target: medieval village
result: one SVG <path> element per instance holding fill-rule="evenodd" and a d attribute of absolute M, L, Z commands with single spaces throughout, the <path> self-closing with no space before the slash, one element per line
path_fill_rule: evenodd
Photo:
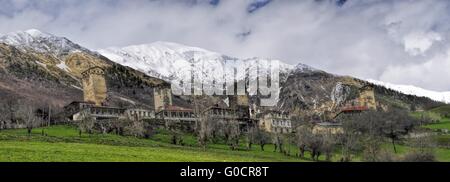
<path fill-rule="evenodd" d="M 194 132 L 194 129 L 198 124 L 202 116 L 208 120 L 207 122 L 235 122 L 241 131 L 245 131 L 252 127 L 256 127 L 267 132 L 285 134 L 293 132 L 293 126 L 291 120 L 294 116 L 288 112 L 277 110 L 273 108 L 259 108 L 256 106 L 251 107 L 248 96 L 227 96 L 227 98 L 209 106 L 203 106 L 199 112 L 196 112 L 194 106 L 190 107 L 184 107 L 175 105 L 172 100 L 172 95 L 170 87 L 155 87 L 153 92 L 154 100 L 154 109 L 142 108 L 132 108 L 109 106 L 104 104 L 107 97 L 107 86 L 104 76 L 105 73 L 101 67 L 93 67 L 83 72 L 83 87 L 84 101 L 74 101 L 64 107 L 64 114 L 69 121 L 74 122 L 79 122 L 88 118 L 100 122 L 100 121 L 126 119 L 132 120 L 145 121 L 157 126 L 164 127 L 171 123 L 176 124 L 178 129 L 188 131 Z M 335 132 L 341 131 L 340 126 L 342 124 L 335 120 L 340 115 L 347 115 L 372 110 L 376 110 L 376 105 L 374 91 L 372 87 L 367 85 L 360 88 L 360 92 L 358 97 L 347 102 L 335 113 L 333 117 L 328 120 L 315 122 L 315 131 L 333 130 Z"/>
<path fill-rule="evenodd" d="M 260 106 L 261 95 L 178 95 L 174 94 L 169 80 L 155 73 L 123 65 L 95 52 L 83 48 L 73 42 L 57 43 L 68 39 L 48 35 L 44 37 L 38 37 L 31 48 L 0 43 L 0 143 L 6 151 L 31 148 L 21 153 L 7 152 L 0 159 L 16 161 L 18 156 L 25 161 L 36 160 L 63 161 L 107 161 L 111 160 L 124 161 L 373 161 L 447 161 L 448 135 L 445 124 L 448 114 L 445 103 L 418 96 L 404 94 L 357 78 L 332 74 L 301 64 L 294 66 L 283 64 L 287 68 L 280 71 L 279 98 L 274 106 Z M 170 51 L 174 46 L 189 50 L 184 56 L 188 57 L 197 54 L 197 49 L 170 43 L 159 43 L 137 53 L 149 53 L 153 50 L 159 50 L 155 55 L 173 58 L 180 53 Z M 207 68 L 221 65 L 226 57 L 218 57 Z M 248 70 L 267 69 L 267 65 L 252 64 Z M 174 60 L 143 57 L 152 61 L 164 61 L 160 64 L 170 63 Z M 168 70 L 178 74 L 177 78 L 187 76 L 171 66 Z M 39 52 L 41 48 L 56 47 L 44 52 Z M 40 35 L 37 30 L 29 30 L 34 35 Z M 444 128 L 430 129 L 441 124 Z M 210 61 L 208 56 L 199 61 Z M 246 60 L 236 60 L 248 64 Z M 19 35 L 32 35 L 26 32 Z"/>
<path fill-rule="evenodd" d="M 183 143 L 177 133 L 188 132 L 197 135 L 204 135 L 205 141 L 221 132 L 225 132 L 224 135 L 230 143 L 231 149 L 237 148 L 239 139 L 245 135 L 259 135 L 254 132 L 264 132 L 267 138 L 257 143 L 263 147 L 265 143 L 274 143 L 280 152 L 284 152 L 282 145 L 282 136 L 295 134 L 299 126 L 297 122 L 292 122 L 293 118 L 300 118 L 286 111 L 278 110 L 274 107 L 258 107 L 249 103 L 249 96 L 228 96 L 211 105 L 205 105 L 198 107 L 195 102 L 189 107 L 176 105 L 173 101 L 173 96 L 169 86 L 154 87 L 153 94 L 154 99 L 153 108 L 136 107 L 130 106 L 123 107 L 107 105 L 105 101 L 108 96 L 105 72 L 101 67 L 92 67 L 82 73 L 83 96 L 85 100 L 79 101 L 74 101 L 64 107 L 64 111 L 58 115 L 64 115 L 64 120 L 59 122 L 68 123 L 80 126 L 80 136 L 82 131 L 89 132 L 97 131 L 106 133 L 113 132 L 123 135 L 124 131 L 121 127 L 124 123 L 138 123 L 129 133 L 139 136 L 151 135 L 152 130 L 158 128 L 173 131 L 172 144 Z M 337 118 L 377 109 L 373 87 L 369 85 L 360 86 L 357 97 L 344 103 L 338 110 L 327 118 L 314 120 L 310 123 L 312 127 L 311 132 L 318 134 L 327 134 L 334 135 L 343 133 L 342 123 Z"/>
<path fill-rule="evenodd" d="M 310 78 L 319 84 L 301 83 L 284 87 L 282 97 L 284 103 L 289 103 L 288 107 L 272 106 L 257 106 L 255 96 L 243 95 L 224 95 L 216 96 L 194 95 L 181 96 L 172 94 L 170 83 L 151 77 L 139 77 L 130 73 L 136 73 L 130 69 L 115 65 L 108 67 L 92 64 L 91 60 L 103 62 L 97 58 L 91 58 L 82 54 L 76 53 L 68 58 L 76 64 L 87 63 L 79 75 L 80 88 L 72 86 L 76 90 L 82 91 L 80 96 L 70 96 L 76 100 L 59 99 L 60 103 L 65 103 L 63 107 L 46 105 L 46 101 L 42 102 L 39 108 L 39 102 L 27 104 L 26 100 L 11 98 L 2 105 L 0 128 L 8 132 L 26 129 L 26 139 L 35 136 L 49 137 L 54 127 L 72 131 L 76 130 L 77 134 L 67 139 L 85 140 L 89 141 L 91 136 L 97 136 L 101 143 L 110 143 L 103 140 L 109 136 L 132 137 L 140 140 L 157 141 L 163 140 L 172 145 L 200 149 L 205 152 L 214 149 L 216 145 L 224 146 L 227 151 L 254 151 L 255 145 L 261 151 L 270 151 L 278 154 L 272 154 L 289 160 L 336 161 L 354 161 L 361 151 L 371 149 L 371 153 L 365 154 L 357 160 L 379 161 L 392 160 L 381 155 L 383 143 L 389 142 L 396 154 L 399 145 L 403 145 L 405 140 L 429 138 L 427 132 L 412 130 L 417 126 L 438 121 L 422 114 L 419 119 L 411 117 L 410 113 L 397 109 L 393 101 L 399 100 L 407 104 L 411 98 L 397 97 L 396 93 L 386 89 L 378 90 L 381 101 L 377 100 L 376 92 L 377 87 L 369 83 L 346 77 L 335 78 L 326 73 L 318 71 L 302 71 L 289 76 L 288 81 L 298 82 L 290 79 Z M 314 93 L 312 85 L 321 91 L 326 85 L 332 92 L 320 92 L 325 100 L 316 102 L 317 96 L 309 96 L 313 104 L 305 105 L 305 100 L 298 100 L 298 93 L 306 89 L 307 94 Z M 399 158 L 394 160 L 435 160 L 427 149 L 407 159 Z M 410 106 L 415 106 L 413 102 L 407 109 L 417 112 L 423 112 L 424 106 L 418 105 L 414 108 Z M 137 96 L 133 100 L 121 97 L 121 95 Z M 143 86 L 144 80 L 151 80 L 149 86 Z M 290 88 L 290 86 L 299 86 L 304 88 Z M 61 89 L 54 92 L 65 93 Z"/>

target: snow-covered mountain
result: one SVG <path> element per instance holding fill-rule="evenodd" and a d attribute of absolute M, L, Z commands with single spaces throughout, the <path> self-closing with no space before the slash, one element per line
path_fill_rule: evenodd
<path fill-rule="evenodd" d="M 83 51 L 86 52 L 90 52 L 88 49 L 84 48 L 79 45 L 74 43 L 66 38 L 57 36 L 44 32 L 34 29 L 30 29 L 25 31 L 18 31 L 5 34 L 0 36 L 0 43 L 3 43 L 14 46 L 22 50 L 27 51 L 31 50 L 36 52 L 43 53 L 50 53 L 55 56 L 58 57 L 66 55 L 70 53 Z"/>
<path fill-rule="evenodd" d="M 235 61 L 236 67 L 246 67 L 250 69 L 257 69 L 257 67 L 268 70 L 269 66 L 262 64 L 253 64 L 258 61 L 269 60 L 259 58 L 241 59 L 228 56 L 196 47 L 192 47 L 180 44 L 167 42 L 155 42 L 150 44 L 136 45 L 120 48 L 114 47 L 98 50 L 99 53 L 113 61 L 123 65 L 131 67 L 152 76 L 164 79 L 168 81 L 189 77 L 191 73 L 189 67 L 193 64 L 198 64 L 203 65 L 202 75 L 194 75 L 195 78 L 203 78 L 203 80 L 215 79 L 217 80 L 222 78 L 216 76 L 223 74 L 217 74 L 225 65 L 227 61 Z M 439 92 L 427 90 L 414 86 L 398 85 L 372 80 L 366 80 L 368 81 L 400 92 L 406 94 L 427 97 L 436 101 L 450 103 L 450 92 Z M 321 71 L 307 65 L 299 64 L 295 66 L 284 63 L 280 61 L 280 72 L 289 73 L 292 71 L 300 72 L 311 71 Z"/>
<path fill-rule="evenodd" d="M 7 98 L 21 99 L 28 100 L 37 104 L 64 106 L 73 101 L 78 101 L 83 100 L 82 79 L 82 73 L 88 69 L 94 67 L 102 67 L 108 74 L 104 75 L 108 85 L 107 100 L 107 105 L 116 106 L 123 104 L 128 104 L 141 106 L 147 108 L 152 108 L 153 98 L 148 92 L 156 86 L 165 85 L 168 83 L 163 80 L 145 76 L 140 72 L 131 68 L 115 63 L 95 52 L 82 47 L 66 38 L 57 36 L 32 29 L 32 30 L 13 32 L 0 36 L 0 102 Z"/>
<path fill-rule="evenodd" d="M 450 91 L 446 92 L 440 92 L 428 90 L 418 87 L 410 85 L 400 85 L 388 83 L 376 80 L 375 80 L 370 79 L 366 80 L 377 85 L 383 86 L 390 89 L 400 92 L 404 94 L 419 96 L 423 97 L 427 97 L 433 100 L 446 103 L 450 103 Z"/>
<path fill-rule="evenodd" d="M 8 44 L 27 52 L 30 51 L 41 53 L 50 54 L 61 60 L 56 66 L 63 70 L 67 70 L 67 66 L 64 65 L 64 57 L 73 53 L 80 52 L 85 52 L 96 55 L 100 54 L 119 64 L 130 67 L 154 77 L 160 78 L 169 81 L 185 78 L 191 76 L 190 66 L 193 64 L 203 65 L 200 74 L 194 75 L 195 78 L 201 78 L 206 81 L 223 79 L 221 72 L 223 67 L 229 66 L 230 61 L 236 67 L 241 68 L 269 70 L 269 66 L 261 61 L 269 61 L 270 59 L 255 58 L 241 59 L 232 57 L 215 52 L 200 48 L 167 42 L 155 42 L 150 44 L 136 45 L 120 48 L 114 47 L 98 50 L 98 53 L 83 47 L 75 43 L 64 37 L 57 36 L 34 29 L 23 31 L 18 31 L 5 34 L 0 34 L 0 43 Z M 368 81 L 400 92 L 406 94 L 427 97 L 437 101 L 450 103 L 450 92 L 440 92 L 432 91 L 409 85 L 398 85 L 372 80 Z M 280 72 L 289 74 L 293 71 L 298 72 L 321 71 L 303 64 L 299 64 L 295 66 L 284 63 L 280 61 Z"/>
<path fill-rule="evenodd" d="M 123 65 L 128 66 L 143 72 L 151 76 L 159 77 L 168 81 L 189 77 L 191 77 L 191 73 L 190 68 L 192 64 L 201 65 L 201 73 L 193 76 L 196 78 L 202 78 L 202 80 L 222 80 L 222 76 L 223 68 L 233 65 L 238 68 L 257 69 L 258 66 L 260 70 L 269 70 L 269 67 L 262 61 L 270 61 L 272 60 L 257 58 L 243 59 L 235 58 L 200 48 L 187 46 L 175 43 L 165 42 L 155 42 L 150 44 L 136 45 L 120 48 L 115 47 L 99 50 L 98 51 L 99 53 L 113 61 Z M 280 72 L 287 72 L 294 69 L 294 66 L 280 62 Z M 237 75 L 241 77 L 245 75 Z"/>

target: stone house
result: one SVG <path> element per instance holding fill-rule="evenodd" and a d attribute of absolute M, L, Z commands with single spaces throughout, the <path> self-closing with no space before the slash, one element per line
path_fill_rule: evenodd
<path fill-rule="evenodd" d="M 269 110 L 258 114 L 259 122 L 259 127 L 264 130 L 271 133 L 291 133 L 293 130 L 291 119 L 288 113 L 274 110 Z"/>

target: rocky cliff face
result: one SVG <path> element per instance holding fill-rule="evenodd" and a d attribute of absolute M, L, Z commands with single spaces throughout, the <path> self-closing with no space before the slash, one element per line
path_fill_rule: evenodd
<path fill-rule="evenodd" d="M 359 88 L 365 85 L 369 85 L 374 87 L 374 91 L 375 99 L 378 109 L 384 109 L 394 107 L 412 110 L 432 107 L 441 104 L 428 98 L 402 94 L 398 92 L 381 86 L 375 85 L 366 81 L 346 76 L 333 75 L 319 70 L 310 70 L 296 69 L 290 73 L 286 81 L 282 85 L 278 107 L 281 109 L 305 116 L 310 116 L 317 119 L 327 120 L 332 118 L 344 105 L 348 101 L 358 98 L 361 94 Z"/>

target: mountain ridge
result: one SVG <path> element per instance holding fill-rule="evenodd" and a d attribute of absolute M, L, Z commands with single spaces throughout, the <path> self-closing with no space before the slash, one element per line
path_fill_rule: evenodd
<path fill-rule="evenodd" d="M 96 66 L 103 68 L 106 72 L 105 79 L 107 80 L 108 94 L 107 102 L 112 105 L 121 105 L 124 100 L 131 101 L 127 104 L 134 103 L 150 108 L 153 107 L 153 87 L 160 85 L 168 85 L 166 81 L 152 77 L 146 75 L 133 69 L 111 61 L 105 57 L 95 52 L 81 46 L 63 37 L 59 37 L 33 29 L 26 31 L 19 31 L 6 34 L 0 37 L 0 93 L 6 97 L 21 98 L 41 104 L 48 102 L 59 107 L 63 106 L 73 101 L 79 101 L 83 100 L 83 95 L 81 79 L 81 73 L 89 68 Z"/>
<path fill-rule="evenodd" d="M 98 50 L 99 53 L 107 57 L 111 60 L 135 68 L 144 72 L 150 73 L 150 76 L 154 76 L 170 81 L 169 77 L 184 77 L 179 75 L 170 75 L 167 68 L 175 68 L 172 66 L 167 66 L 166 68 L 158 69 L 154 69 L 153 67 L 148 70 L 146 70 L 139 66 L 133 65 L 133 61 L 139 62 L 143 60 L 135 59 L 128 59 L 117 54 L 118 52 L 127 55 L 132 55 L 136 58 L 135 52 L 132 48 L 138 47 L 142 50 L 143 49 L 151 50 L 154 49 L 158 49 L 161 47 L 176 47 L 170 51 L 174 51 L 180 53 L 175 49 L 184 50 L 180 52 L 189 51 L 196 51 L 204 54 L 220 56 L 232 59 L 242 61 L 263 59 L 258 57 L 243 59 L 233 58 L 229 56 L 223 55 L 219 53 L 211 51 L 201 48 L 188 46 L 176 43 L 170 42 L 157 41 L 153 43 L 136 45 L 127 46 L 122 48 L 116 47 Z M 425 89 L 414 86 L 411 86 L 415 88 L 406 89 L 404 85 L 395 84 L 377 81 L 372 79 L 364 79 L 372 83 L 386 87 L 405 94 L 412 95 L 429 98 L 435 101 L 441 102 L 450 103 L 450 92 L 439 92 Z M 310 71 L 323 71 L 298 62 L 298 65 L 291 65 L 280 61 L 284 66 L 285 69 L 282 71 L 289 73 L 295 70 Z M 148 65 L 148 61 L 152 60 L 152 58 L 141 57 L 146 60 Z M 153 60 L 158 59 L 159 59 L 157 55 Z M 446 99 L 442 99 L 443 96 Z M 341 75 L 335 75 L 338 76 L 343 76 Z"/>
<path fill-rule="evenodd" d="M 153 101 L 152 94 L 152 87 L 162 84 L 167 85 L 173 80 L 192 76 L 188 68 L 193 64 L 201 63 L 203 66 L 199 73 L 194 75 L 194 79 L 224 79 L 217 71 L 228 65 L 226 61 L 235 61 L 234 66 L 249 69 L 258 69 L 269 72 L 270 66 L 263 62 L 268 61 L 279 61 L 280 65 L 280 97 L 276 104 L 277 108 L 290 111 L 313 112 L 318 112 L 320 116 L 327 112 L 335 112 L 347 98 L 348 93 L 336 91 L 342 83 L 348 83 L 358 85 L 370 83 L 356 78 L 332 74 L 300 63 L 294 66 L 282 62 L 278 60 L 253 57 L 244 59 L 236 58 L 211 51 L 202 48 L 185 46 L 177 43 L 159 42 L 119 48 L 111 48 L 95 51 L 87 49 L 63 37 L 56 36 L 36 30 L 11 33 L 1 36 L 0 41 L 6 46 L 0 46 L 2 52 L 0 65 L 2 77 L 6 78 L 3 85 L 7 85 L 11 79 L 23 79 L 27 84 L 37 86 L 32 80 L 41 80 L 56 87 L 60 86 L 73 88 L 73 94 L 57 102 L 61 105 L 73 100 L 80 100 L 81 72 L 92 66 L 100 66 L 106 70 L 106 77 L 111 103 L 120 104 L 119 100 L 127 100 L 151 107 Z M 431 100 L 402 94 L 380 86 L 376 89 L 382 105 L 392 105 L 402 107 L 406 109 L 415 108 L 422 108 L 437 104 Z M 176 98 L 182 103 L 188 102 L 189 98 Z M 6 90 L 6 92 L 15 94 L 18 88 Z M 36 75 L 50 75 L 42 78 Z M 239 76 L 238 80 L 244 78 Z"/>

